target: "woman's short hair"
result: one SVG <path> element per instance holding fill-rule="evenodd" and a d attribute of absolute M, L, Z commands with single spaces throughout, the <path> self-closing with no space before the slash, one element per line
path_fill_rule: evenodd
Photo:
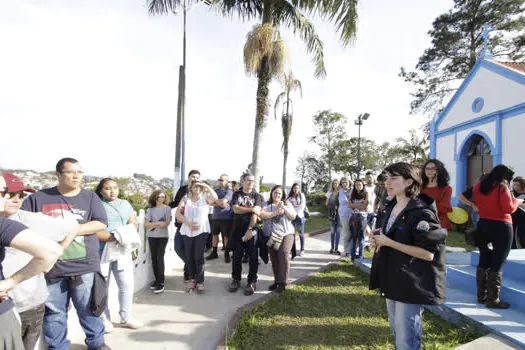
<path fill-rule="evenodd" d="M 390 165 L 384 169 L 388 174 L 396 176 L 401 176 L 406 180 L 410 179 L 414 182 L 404 190 L 407 197 L 411 198 L 415 198 L 420 192 L 419 172 L 418 168 L 409 164 L 405 162 L 399 162 Z"/>
<path fill-rule="evenodd" d="M 149 206 L 153 208 L 154 207 L 156 206 L 156 202 L 157 198 L 160 194 L 164 194 L 165 198 L 164 199 L 163 204 L 168 205 L 168 201 L 169 201 L 167 194 L 162 190 L 156 190 L 154 191 L 153 191 L 148 200 Z"/>
<path fill-rule="evenodd" d="M 428 159 L 423 165 L 421 169 L 421 184 L 423 188 L 428 187 L 429 179 L 426 174 L 425 171 L 426 166 L 431 163 L 435 164 L 436 168 L 437 183 L 438 187 L 445 187 L 449 185 L 450 177 L 448 172 L 445 167 L 443 163 L 437 159 Z"/>
<path fill-rule="evenodd" d="M 102 190 L 105 184 L 108 182 L 112 181 L 116 183 L 116 182 L 114 179 L 110 178 L 102 178 L 95 189 L 95 193 L 97 194 L 100 199 L 103 199 Z M 118 187 L 118 184 L 117 185 Z"/>

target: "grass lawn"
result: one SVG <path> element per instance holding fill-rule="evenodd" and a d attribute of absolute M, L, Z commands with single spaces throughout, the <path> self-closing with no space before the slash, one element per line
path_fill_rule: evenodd
<path fill-rule="evenodd" d="M 325 229 L 330 230 L 330 225 L 327 214 L 327 210 L 325 206 L 308 206 L 310 212 L 319 212 L 321 215 L 311 216 L 306 220 L 304 232 L 307 233 L 313 232 L 321 229 Z"/>
<path fill-rule="evenodd" d="M 450 247 L 460 247 L 464 248 L 469 252 L 474 250 L 477 248 L 467 245 L 466 243 L 464 233 L 459 232 L 455 231 L 448 231 L 448 235 L 446 244 Z"/>
<path fill-rule="evenodd" d="M 394 349 L 393 336 L 388 324 L 385 301 L 379 296 L 377 291 L 368 291 L 368 275 L 348 262 L 342 262 L 336 266 L 307 280 L 304 284 L 295 287 L 244 314 L 233 335 L 227 342 L 231 349 L 369 349 Z M 424 316 L 422 349 L 451 349 L 461 344 L 471 341 L 478 337 L 444 321 L 426 310 Z"/>

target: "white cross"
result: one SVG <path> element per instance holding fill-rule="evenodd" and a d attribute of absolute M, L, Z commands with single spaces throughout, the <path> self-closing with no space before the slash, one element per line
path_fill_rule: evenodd
<path fill-rule="evenodd" d="M 484 28 L 483 32 L 478 38 L 479 41 L 482 37 L 484 41 L 483 48 L 483 50 L 480 57 L 483 58 L 492 56 L 488 50 L 489 35 L 490 33 L 491 32 L 496 30 L 496 27 L 494 26 L 489 27 L 488 23 L 485 23 L 483 27 Z"/>

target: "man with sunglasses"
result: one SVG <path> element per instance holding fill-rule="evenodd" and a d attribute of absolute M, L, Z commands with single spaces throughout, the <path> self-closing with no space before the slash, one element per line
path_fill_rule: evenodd
<path fill-rule="evenodd" d="M 233 212 L 230 204 L 233 196 L 233 190 L 228 187 L 228 175 L 222 174 L 219 179 L 219 188 L 215 190 L 217 194 L 218 198 L 213 209 L 213 213 L 211 225 L 211 233 L 213 237 L 212 245 L 213 251 L 205 258 L 208 260 L 217 259 L 218 255 L 217 253 L 220 233 L 222 235 L 223 247 L 225 251 L 224 255 L 225 263 L 230 263 L 231 259 L 230 258 L 229 249 L 227 246 L 230 232 L 232 228 Z"/>
<path fill-rule="evenodd" d="M 100 199 L 95 193 L 81 188 L 83 171 L 78 161 L 73 158 L 63 158 L 56 165 L 57 186 L 39 191 L 30 196 L 23 202 L 22 210 L 37 212 L 56 217 L 64 217 L 69 214 L 73 214 L 76 218 L 79 225 L 77 235 L 56 264 L 46 275 L 49 296 L 46 302 L 43 329 L 45 340 L 51 349 L 68 350 L 70 342 L 67 338 L 67 314 L 70 297 L 74 305 L 81 325 L 86 336 L 85 342 L 90 350 L 95 349 L 102 350 L 111 349 L 104 343 L 104 326 L 101 319 L 93 314 L 91 302 L 93 294 L 93 286 L 96 272 L 100 270 L 99 256 L 98 252 L 99 244 L 96 232 L 104 230 L 107 225 L 107 216 Z"/>
<path fill-rule="evenodd" d="M 5 218 L 6 214 L 5 209 L 5 202 L 9 199 L 18 195 L 13 192 L 9 192 L 3 176 L 0 176 L 0 326 L 0 344 L 4 350 L 16 350 L 25 348 L 22 340 L 20 324 L 14 312 L 14 304 L 8 293 L 10 293 L 14 290 L 23 282 L 41 273 L 49 270 L 63 251 L 61 247 L 56 243 L 48 239 L 41 237 L 21 223 Z M 5 278 L 3 271 L 3 262 L 5 254 L 5 248 L 10 247 L 17 249 L 30 255 L 32 258 L 27 264 L 16 271 L 10 277 Z"/>
<path fill-rule="evenodd" d="M 70 217 L 68 221 L 50 217 L 40 213 L 34 213 L 20 210 L 23 200 L 29 192 L 34 194 L 35 190 L 25 187 L 21 179 L 12 174 L 2 174 L 5 185 L 4 200 L 4 212 L 0 215 L 23 224 L 35 231 L 35 237 L 44 237 L 61 243 L 62 248 L 66 248 L 76 236 L 76 230 L 78 226 L 75 219 Z M 9 293 L 15 304 L 16 309 L 20 316 L 22 340 L 25 348 L 33 350 L 42 332 L 42 326 L 45 308 L 44 304 L 48 296 L 47 287 L 44 275 L 41 273 L 23 282 L 16 288 Z M 30 255 L 13 248 L 7 248 L 3 265 L 4 276 L 9 277 L 32 260 Z"/>

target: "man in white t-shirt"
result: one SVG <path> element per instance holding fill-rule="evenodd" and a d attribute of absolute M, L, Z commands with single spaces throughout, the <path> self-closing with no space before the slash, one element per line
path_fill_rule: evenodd
<path fill-rule="evenodd" d="M 371 229 L 373 229 L 376 221 L 376 216 L 374 212 L 375 192 L 375 187 L 373 175 L 371 171 L 368 171 L 365 176 L 365 189 L 368 194 L 368 204 L 367 211 L 368 215 L 367 218 L 367 222 Z"/>

